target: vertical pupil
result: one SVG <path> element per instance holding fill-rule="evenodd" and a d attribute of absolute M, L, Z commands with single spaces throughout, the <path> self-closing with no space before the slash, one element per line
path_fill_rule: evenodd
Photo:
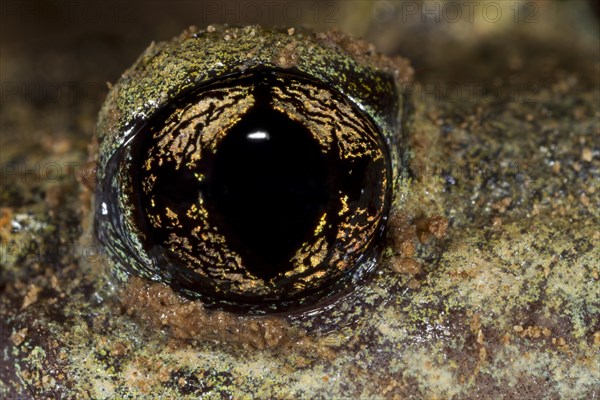
<path fill-rule="evenodd" d="M 209 213 L 214 222 L 226 236 L 230 245 L 243 258 L 245 267 L 257 277 L 267 280 L 291 268 L 290 259 L 303 241 L 308 240 L 321 214 L 327 209 L 329 201 L 328 184 L 330 172 L 325 158 L 311 134 L 303 125 L 290 119 L 285 115 L 266 106 L 258 104 L 233 127 L 219 146 L 207 176 L 205 191 Z"/>
<path fill-rule="evenodd" d="M 161 266 L 179 287 L 234 301 L 292 298 L 319 287 L 329 279 L 338 278 L 354 267 L 379 231 L 389 189 L 384 145 L 378 138 L 376 129 L 342 97 L 310 81 L 265 71 L 203 87 L 176 100 L 150 121 L 132 146 L 132 199 L 135 204 L 138 227 L 144 234 L 144 246 L 160 259 Z"/>

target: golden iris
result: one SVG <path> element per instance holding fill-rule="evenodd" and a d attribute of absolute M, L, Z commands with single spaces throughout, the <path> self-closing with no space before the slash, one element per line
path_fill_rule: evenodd
<path fill-rule="evenodd" d="M 169 51 L 149 49 L 129 75 L 125 75 L 109 96 L 99 122 L 100 156 L 97 199 L 96 234 L 119 273 L 132 274 L 167 283 L 184 295 L 202 300 L 207 306 L 250 311 L 284 310 L 312 304 L 317 300 L 333 297 L 373 266 L 373 247 L 384 229 L 396 175 L 392 167 L 397 156 L 389 146 L 395 127 L 398 101 L 393 76 L 368 69 L 356 83 L 347 82 L 350 73 L 359 68 L 350 57 L 320 46 L 323 55 L 347 69 L 346 74 L 325 75 L 327 70 L 309 60 L 305 66 L 269 62 L 290 54 L 290 42 L 298 54 L 303 39 L 306 51 L 315 54 L 315 39 L 275 34 L 272 46 L 264 43 L 263 59 L 242 67 L 228 47 L 218 45 L 210 52 L 202 43 L 206 36 L 188 37 L 173 46 L 172 53 L 182 61 L 169 64 L 171 76 L 161 69 L 161 55 Z M 211 69 L 203 69 L 188 56 L 202 53 L 215 58 Z M 372 107 L 351 93 L 362 94 L 374 101 Z M 378 119 L 373 112 L 389 112 Z M 375 89 L 387 94 L 378 97 Z"/>

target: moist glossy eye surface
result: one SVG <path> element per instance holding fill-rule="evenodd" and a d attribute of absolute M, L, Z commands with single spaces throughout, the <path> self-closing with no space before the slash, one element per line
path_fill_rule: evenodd
<path fill-rule="evenodd" d="M 374 240 L 382 231 L 390 196 L 390 163 L 385 144 L 375 125 L 349 99 L 309 78 L 279 71 L 267 70 L 219 80 L 183 95 L 142 126 L 131 144 L 128 193 L 133 205 L 134 223 L 141 234 L 143 246 L 158 262 L 159 272 L 184 292 L 222 303 L 279 305 L 304 302 L 310 297 L 328 296 L 335 286 L 345 282 L 371 249 Z"/>

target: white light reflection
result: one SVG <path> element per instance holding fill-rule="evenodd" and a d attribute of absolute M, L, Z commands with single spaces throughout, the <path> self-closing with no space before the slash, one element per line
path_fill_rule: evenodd
<path fill-rule="evenodd" d="M 269 140 L 270 138 L 270 136 L 268 132 L 262 131 L 258 131 L 250 133 L 247 135 L 247 139 L 254 140 Z"/>

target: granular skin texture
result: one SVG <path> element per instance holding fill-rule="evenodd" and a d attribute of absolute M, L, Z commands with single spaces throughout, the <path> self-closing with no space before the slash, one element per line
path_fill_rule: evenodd
<path fill-rule="evenodd" d="M 6 174 L 0 184 L 0 394 L 5 398 L 245 398 L 323 398 L 480 399 L 597 398 L 600 394 L 600 301 L 599 297 L 600 221 L 599 74 L 597 30 L 588 37 L 561 17 L 570 11 L 552 13 L 557 20 L 544 18 L 549 7 L 567 7 L 562 3 L 540 2 L 540 21 L 521 29 L 513 23 L 478 25 L 478 33 L 465 37 L 460 24 L 449 24 L 423 47 L 423 35 L 406 35 L 399 46 L 406 50 L 427 47 L 425 55 L 408 54 L 415 64 L 414 111 L 408 143 L 411 153 L 411 174 L 398 189 L 393 214 L 401 215 L 396 225 L 391 224 L 375 273 L 345 297 L 312 313 L 273 316 L 266 324 L 238 339 L 214 340 L 215 333 L 190 338 L 179 316 L 166 317 L 174 330 L 118 295 L 125 287 L 115 283 L 85 232 L 89 231 L 89 191 L 64 168 L 61 181 Z M 15 101 L 8 98 L 0 111 L 2 162 L 87 163 L 89 142 L 100 103 Z M 97 47 L 96 63 L 85 67 L 79 61 L 94 54 L 64 51 L 64 56 L 73 69 L 34 69 L 54 57 L 38 47 L 30 52 L 13 50 L 2 59 L 3 79 L 51 81 L 59 74 L 65 80 L 96 78 L 104 82 L 112 51 Z M 491 77 L 521 85 L 521 95 L 508 94 L 492 99 L 474 94 L 458 102 L 447 96 L 428 96 L 418 89 L 437 82 L 457 84 L 465 88 Z M 361 33 L 394 44 L 407 25 L 377 21 Z M 153 291 L 166 298 L 165 306 L 186 310 L 189 305 L 166 290 L 132 282 L 134 290 L 125 295 L 133 299 Z M 39 134 L 64 139 L 69 146 L 43 146 Z M 417 268 L 394 270 L 392 262 L 408 258 L 421 265 Z M 225 333 L 236 326 L 226 319 L 215 325 Z M 122 64 L 114 64 L 115 78 L 132 59 L 125 57 Z M 56 198 L 62 199 L 60 207 L 52 207 Z M 117 124 L 119 115 L 108 116 Z"/>
<path fill-rule="evenodd" d="M 385 70 L 393 72 L 401 83 L 408 84 L 413 82 L 414 78 L 414 71 L 408 60 L 399 56 L 393 57 L 386 56 L 379 52 L 373 44 L 365 40 L 356 39 L 338 30 L 334 29 L 329 31 L 316 34 L 317 40 L 325 44 L 330 47 L 343 50 L 360 63 L 364 65 L 369 65 L 381 70 Z"/>
<path fill-rule="evenodd" d="M 188 340 L 229 342 L 240 345 L 248 345 L 256 349 L 283 351 L 292 347 L 296 349 L 304 347 L 307 355 L 314 355 L 331 358 L 332 354 L 326 347 L 320 348 L 313 343 L 305 332 L 293 327 L 284 319 L 276 317 L 261 317 L 240 315 L 228 312 L 205 310 L 201 302 L 186 299 L 176 293 L 165 284 L 150 282 L 138 277 L 131 277 L 118 296 L 122 306 L 127 314 L 138 318 L 142 326 L 151 331 L 167 328 L 170 337 L 183 341 Z"/>

